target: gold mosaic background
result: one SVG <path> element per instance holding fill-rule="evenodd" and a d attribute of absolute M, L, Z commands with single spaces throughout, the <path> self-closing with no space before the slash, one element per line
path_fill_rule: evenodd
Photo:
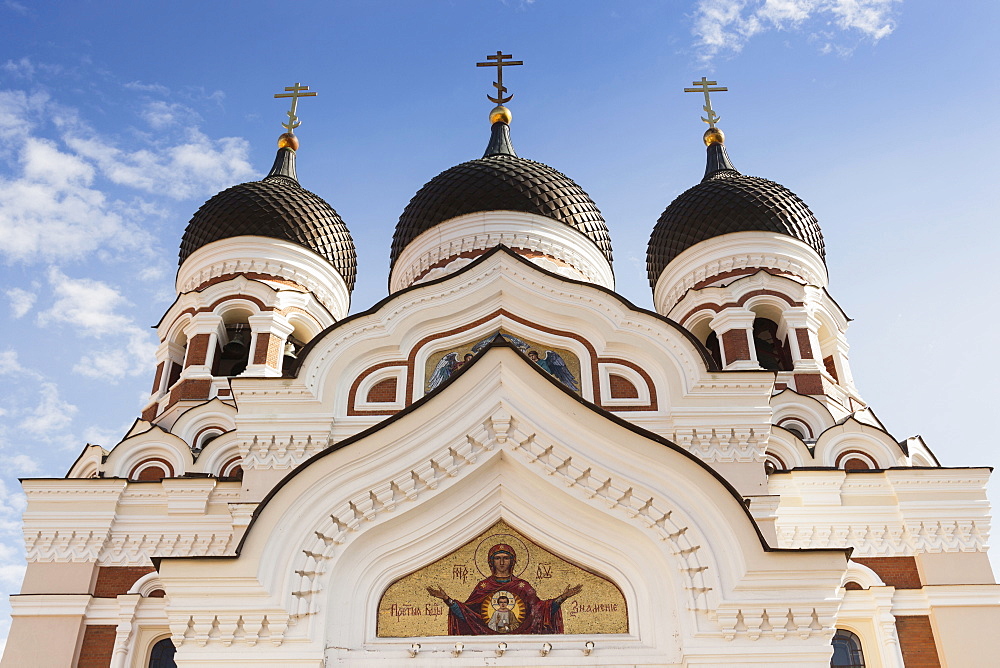
<path fill-rule="evenodd" d="M 525 353 L 529 350 L 536 351 L 541 358 L 545 358 L 547 351 L 552 351 L 558 354 L 565 363 L 576 382 L 575 392 L 580 393 L 581 384 L 580 361 L 576 354 L 566 349 L 538 343 L 532 340 L 510 334 L 501 329 L 499 333 L 508 337 L 511 342 Z M 491 334 L 487 336 L 476 339 L 458 347 L 446 349 L 432 354 L 429 358 L 425 367 L 424 384 L 425 391 L 430 391 L 429 383 L 438 363 L 449 353 L 456 353 L 458 363 L 464 363 L 466 354 L 472 354 L 474 346 L 495 335 Z M 518 345 L 519 341 L 526 345 Z"/>
<path fill-rule="evenodd" d="M 427 586 L 439 586 L 456 600 L 465 601 L 480 580 L 491 574 L 486 559 L 488 549 L 497 543 L 508 543 L 518 553 L 514 574 L 530 583 L 542 600 L 555 598 L 569 586 L 583 584 L 583 589 L 580 593 L 564 602 L 561 608 L 565 634 L 627 633 L 628 629 L 626 603 L 618 587 L 608 580 L 574 565 L 537 545 L 502 520 L 454 552 L 397 581 L 388 588 L 380 602 L 378 612 L 378 637 L 411 637 L 447 635 L 448 609 L 444 602 L 426 593 Z"/>

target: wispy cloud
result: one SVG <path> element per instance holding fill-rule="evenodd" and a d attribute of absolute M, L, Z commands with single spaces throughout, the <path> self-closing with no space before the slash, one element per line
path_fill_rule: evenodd
<path fill-rule="evenodd" d="M 29 312 L 37 299 L 37 295 L 21 288 L 13 288 L 5 292 L 10 302 L 12 315 L 15 319 L 19 319 Z"/>
<path fill-rule="evenodd" d="M 837 34 L 829 30 L 831 26 L 842 32 L 847 32 L 876 42 L 894 31 L 894 8 L 901 0 L 699 0 L 695 12 L 693 30 L 700 59 L 707 63 L 719 54 L 739 52 L 751 38 L 771 30 L 798 30 L 809 31 L 813 23 L 822 23 L 824 30 L 812 31 L 811 37 L 829 36 L 827 40 L 821 40 L 819 49 L 825 53 L 834 52 L 842 54 L 851 50 L 836 43 Z"/>
<path fill-rule="evenodd" d="M 49 281 L 55 297 L 53 305 L 38 315 L 38 324 L 44 326 L 62 324 L 70 327 L 76 335 L 109 341 L 111 345 L 86 353 L 74 367 L 74 371 L 89 377 L 114 381 L 126 376 L 134 376 L 149 372 L 155 353 L 155 344 L 150 330 L 140 327 L 133 319 L 118 312 L 118 308 L 129 306 L 128 300 L 116 289 L 104 282 L 91 279 L 73 279 L 53 267 L 49 272 Z"/>

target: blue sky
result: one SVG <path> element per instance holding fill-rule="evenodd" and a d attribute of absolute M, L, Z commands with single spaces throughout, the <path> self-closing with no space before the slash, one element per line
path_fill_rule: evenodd
<path fill-rule="evenodd" d="M 352 311 L 364 310 L 386 294 L 389 240 L 400 212 L 420 185 L 451 165 L 480 156 L 487 141 L 491 71 L 473 65 L 498 48 L 526 62 L 504 74 L 513 99 L 513 141 L 520 155 L 549 164 L 575 178 L 600 206 L 612 230 L 618 291 L 641 307 L 652 305 L 644 268 L 646 241 L 656 219 L 672 198 L 699 180 L 704 168 L 700 96 L 681 92 L 704 74 L 731 89 L 714 97 L 731 157 L 740 171 L 782 182 L 808 202 L 824 229 L 833 295 L 855 321 L 849 333 L 853 373 L 862 394 L 898 439 L 921 433 L 945 465 L 995 465 L 1000 460 L 989 420 L 1000 400 L 993 357 L 1000 335 L 995 269 L 998 244 L 998 81 L 995 42 L 1000 3 L 980 0 L 953 6 L 927 0 L 476 1 L 57 3 L 0 0 L 0 304 L 0 545 L 0 591 L 15 592 L 23 572 L 19 476 L 62 476 L 87 441 L 112 447 L 138 414 L 152 381 L 153 325 L 172 300 L 178 243 L 190 215 L 217 190 L 267 173 L 287 106 L 271 95 L 299 80 L 320 94 L 300 104 L 299 180 L 335 206 L 353 232 L 360 258 Z"/>

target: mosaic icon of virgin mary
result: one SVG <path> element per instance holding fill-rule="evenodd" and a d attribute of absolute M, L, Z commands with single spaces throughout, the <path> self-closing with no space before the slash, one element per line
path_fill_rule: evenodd
<path fill-rule="evenodd" d="M 439 586 L 426 587 L 429 594 L 443 600 L 448 607 L 448 635 L 537 634 L 564 634 L 561 606 L 564 602 L 582 590 L 582 585 L 569 586 L 558 597 L 548 600 L 540 600 L 531 584 L 513 574 L 517 558 L 514 550 L 509 544 L 499 543 L 490 548 L 487 559 L 492 574 L 478 583 L 465 602 L 455 601 Z"/>

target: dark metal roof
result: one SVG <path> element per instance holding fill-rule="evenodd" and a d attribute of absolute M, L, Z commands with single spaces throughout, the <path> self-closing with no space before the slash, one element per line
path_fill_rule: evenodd
<path fill-rule="evenodd" d="M 219 193 L 206 202 L 193 216 L 186 229 L 181 242 L 179 260 L 181 264 L 197 249 L 213 241 L 245 235 L 270 237 L 289 241 L 306 247 L 327 259 L 344 279 L 349 291 L 353 289 L 356 276 L 356 250 L 347 226 L 334 209 L 320 197 L 301 187 L 295 178 L 294 152 L 280 148 L 270 175 L 263 180 L 236 185 Z"/>
<path fill-rule="evenodd" d="M 801 199 L 782 185 L 762 178 L 743 175 L 733 167 L 721 144 L 713 144 L 709 149 L 706 175 L 702 182 L 679 195 L 666 209 L 656 223 L 649 242 L 647 254 L 648 277 L 653 288 L 666 265 L 682 252 L 702 241 L 729 233 L 747 231 L 764 231 L 784 234 L 809 244 L 825 262 L 824 240 L 817 219 Z"/>
<path fill-rule="evenodd" d="M 446 220 L 470 213 L 505 210 L 537 214 L 563 223 L 582 233 L 593 242 L 611 263 L 612 259 L 611 243 L 606 223 L 599 209 L 583 189 L 565 175 L 544 164 L 517 157 L 510 143 L 508 125 L 497 122 L 494 126 L 486 157 L 463 163 L 441 173 L 421 188 L 406 207 L 397 224 L 393 238 L 390 259 L 392 265 L 406 246 L 423 232 Z"/>

